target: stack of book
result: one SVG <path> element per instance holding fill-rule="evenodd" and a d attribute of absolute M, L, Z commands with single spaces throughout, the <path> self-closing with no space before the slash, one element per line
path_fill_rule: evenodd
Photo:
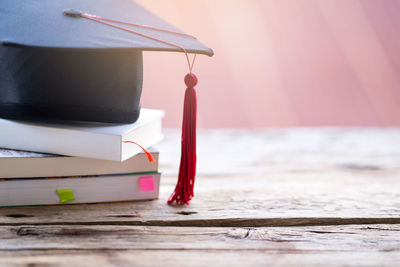
<path fill-rule="evenodd" d="M 0 154 L 0 206 L 46 205 L 124 201 L 156 199 L 159 193 L 160 175 L 158 168 L 159 152 L 151 146 L 162 140 L 161 123 L 164 112 L 157 110 L 143 109 L 137 122 L 130 124 L 102 124 L 77 122 L 65 124 L 60 124 L 56 121 L 42 123 L 25 122 L 0 119 Z M 140 146 L 147 148 L 149 152 L 155 160 L 151 162 Z M 122 141 L 130 141 L 135 143 L 127 143 Z"/>

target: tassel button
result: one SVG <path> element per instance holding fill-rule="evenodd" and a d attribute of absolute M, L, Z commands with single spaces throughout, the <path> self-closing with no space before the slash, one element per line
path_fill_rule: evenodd
<path fill-rule="evenodd" d="M 188 88 L 192 88 L 196 86 L 198 82 L 198 79 L 195 74 L 191 73 L 190 73 L 185 76 L 184 81 L 186 85 Z"/>

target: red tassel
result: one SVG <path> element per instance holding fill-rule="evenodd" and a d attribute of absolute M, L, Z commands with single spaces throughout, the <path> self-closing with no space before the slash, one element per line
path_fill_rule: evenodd
<path fill-rule="evenodd" d="M 171 204 L 175 203 L 180 205 L 189 204 L 189 202 L 194 196 L 193 190 L 194 186 L 196 170 L 196 127 L 197 105 L 196 91 L 194 87 L 195 87 L 198 81 L 197 77 L 191 73 L 186 75 L 184 80 L 187 87 L 185 94 L 182 128 L 181 151 L 181 157 L 180 166 L 177 184 L 173 193 L 169 199 L 167 204 Z"/>

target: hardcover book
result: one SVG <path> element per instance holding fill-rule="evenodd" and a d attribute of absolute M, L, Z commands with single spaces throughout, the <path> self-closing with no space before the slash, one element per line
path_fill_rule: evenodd
<path fill-rule="evenodd" d="M 100 159 L 118 161 L 125 161 L 143 150 L 137 145 L 129 143 L 123 143 L 123 141 L 132 141 L 145 148 L 152 146 L 162 140 L 161 126 L 161 122 L 164 112 L 159 110 L 147 109 L 141 109 L 141 113 L 139 118 L 135 123 L 127 124 L 116 124 L 73 122 L 68 122 L 68 124 L 63 124 L 58 121 L 40 122 L 29 122 L 0 119 L 0 147 L 14 149 L 72 156 Z"/>
<path fill-rule="evenodd" d="M 14 179 L 2 179 L 0 182 L 0 206 L 50 205 L 107 202 L 121 201 L 144 200 L 157 199 L 159 194 L 160 174 L 155 172 L 150 173 L 90 176 L 82 177 L 39 178 L 34 178 L 26 179 L 22 178 Z"/>
<path fill-rule="evenodd" d="M 159 152 L 153 148 L 148 149 L 154 158 L 154 162 L 149 161 L 145 153 L 141 152 L 127 160 L 122 162 L 87 158 L 66 156 L 23 151 L 19 150 L 3 149 L 0 148 L 0 178 L 25 178 L 48 177 L 77 176 L 97 175 L 108 174 L 133 173 L 156 172 L 158 171 Z"/>

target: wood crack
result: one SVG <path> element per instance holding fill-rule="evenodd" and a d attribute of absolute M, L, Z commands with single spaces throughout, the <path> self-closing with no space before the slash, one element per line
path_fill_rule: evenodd
<path fill-rule="evenodd" d="M 130 220 L 100 221 L 80 221 L 47 222 L 16 222 L 0 223 L 0 226 L 39 225 L 116 225 L 139 226 L 159 226 L 172 227 L 176 226 L 183 227 L 268 227 L 291 226 L 319 226 L 338 225 L 361 224 L 400 224 L 400 218 L 333 218 L 306 218 L 261 218 L 253 219 L 231 218 L 226 219 L 190 220 L 152 220 L 144 221 L 136 220 L 128 221 Z"/>

